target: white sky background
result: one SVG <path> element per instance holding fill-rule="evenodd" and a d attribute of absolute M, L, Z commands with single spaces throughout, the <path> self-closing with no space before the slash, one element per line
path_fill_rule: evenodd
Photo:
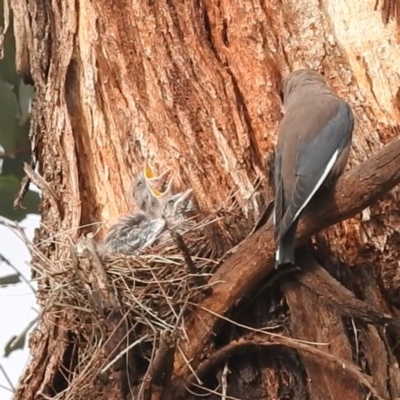
<path fill-rule="evenodd" d="M 10 339 L 14 335 L 18 336 L 26 327 L 38 314 L 35 310 L 39 311 L 33 291 L 23 281 L 18 284 L 0 288 L 0 364 L 5 370 L 12 382 L 15 388 L 18 386 L 18 380 L 28 364 L 29 357 L 28 340 L 30 335 L 36 324 L 29 331 L 26 338 L 27 339 L 23 350 L 15 350 L 7 358 L 3 358 L 5 345 Z M 28 264 L 30 261 L 30 255 L 26 247 L 20 239 L 8 228 L 0 225 L 0 254 L 4 256 L 27 280 L 31 281 L 31 271 Z M 39 215 L 29 214 L 25 220 L 21 221 L 20 226 L 25 229 L 26 234 L 31 241 L 33 239 L 34 231 L 39 225 L 40 219 Z M 0 277 L 16 273 L 4 263 L 0 262 Z M 10 400 L 13 396 L 12 392 L 6 390 L 0 387 L 0 400 Z M 0 370 L 0 385 L 9 387 L 9 384 Z M 37 286 L 35 282 L 31 282 L 32 286 L 36 289 Z"/>

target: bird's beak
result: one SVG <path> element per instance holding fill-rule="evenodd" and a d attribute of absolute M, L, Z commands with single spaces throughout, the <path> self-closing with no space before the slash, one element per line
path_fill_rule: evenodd
<path fill-rule="evenodd" d="M 167 170 L 169 171 L 164 172 L 160 177 L 154 178 L 154 180 L 147 180 L 147 184 L 151 192 L 155 197 L 160 198 L 169 194 L 170 194 L 171 191 L 174 178 L 174 175 L 172 175 L 168 182 L 168 178 L 172 171 Z"/>
<path fill-rule="evenodd" d="M 189 189 L 182 193 L 177 202 L 177 204 L 182 203 L 188 200 L 189 200 L 193 193 L 193 189 Z"/>
<path fill-rule="evenodd" d="M 147 159 L 146 157 L 144 164 L 144 169 L 143 173 L 146 179 L 152 179 L 154 176 L 154 174 L 148 163 Z"/>
<path fill-rule="evenodd" d="M 154 195 L 158 197 L 170 191 L 172 185 L 173 177 L 171 177 L 173 169 L 169 168 L 160 175 L 159 176 L 155 176 L 153 171 L 149 165 L 146 157 L 144 164 L 144 169 L 143 173 L 146 180 L 150 189 Z"/>
<path fill-rule="evenodd" d="M 158 177 L 154 177 L 149 179 L 147 179 L 148 183 L 152 190 L 154 189 L 156 191 L 160 193 L 164 193 L 169 191 L 172 184 L 173 178 L 172 173 L 172 169 L 169 168 L 160 175 Z"/>

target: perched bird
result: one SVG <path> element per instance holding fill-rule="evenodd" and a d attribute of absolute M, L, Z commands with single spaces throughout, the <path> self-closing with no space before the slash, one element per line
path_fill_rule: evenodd
<path fill-rule="evenodd" d="M 166 226 L 166 221 L 162 218 L 158 218 L 150 219 L 148 215 L 142 211 L 127 215 L 122 218 L 110 228 L 104 240 L 103 247 L 103 252 L 116 252 L 129 255 L 133 255 L 138 254 L 139 250 L 142 250 L 150 246 L 155 242 Z"/>
<path fill-rule="evenodd" d="M 173 195 L 163 206 L 162 215 L 166 223 L 165 229 L 156 243 L 158 244 L 162 244 L 170 240 L 171 236 L 169 231 L 172 230 L 180 234 L 184 233 L 191 229 L 195 225 L 195 221 L 191 218 L 196 210 L 193 198 L 193 189 L 189 189 L 184 192 Z"/>
<path fill-rule="evenodd" d="M 283 92 L 284 116 L 280 124 L 275 159 L 275 201 L 273 218 L 275 227 L 274 236 L 277 243 L 276 260 L 276 267 L 282 264 L 290 263 L 294 264 L 294 248 L 296 231 L 300 215 L 317 191 L 323 186 L 327 186 L 343 173 L 349 154 L 354 123 L 354 117 L 351 109 L 347 103 L 330 90 L 323 76 L 314 70 L 302 69 L 291 73 L 282 80 Z"/>

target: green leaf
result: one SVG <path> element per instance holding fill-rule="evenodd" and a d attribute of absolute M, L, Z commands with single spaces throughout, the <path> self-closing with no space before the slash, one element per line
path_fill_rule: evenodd
<path fill-rule="evenodd" d="M 16 49 L 15 38 L 13 34 L 12 21 L 11 19 L 11 23 L 5 36 L 4 54 L 4 58 L 0 62 L 0 79 L 7 82 L 13 86 L 16 86 L 20 78 L 16 71 L 15 61 L 16 53 Z M 1 1 L 0 4 L 4 4 Z"/>
<path fill-rule="evenodd" d="M 17 139 L 17 131 L 20 115 L 19 107 L 15 93 L 12 86 L 8 83 L 0 80 L 0 143 L 3 147 L 7 155 L 11 156 L 15 154 Z"/>
<path fill-rule="evenodd" d="M 7 286 L 14 284 L 20 283 L 21 281 L 19 274 L 11 274 L 13 275 L 8 275 L 0 278 L 0 289 Z"/>
<path fill-rule="evenodd" d="M 16 336 L 14 335 L 7 343 L 4 349 L 4 357 L 8 357 L 13 351 L 24 348 L 26 339 L 26 336 L 28 332 L 34 324 L 38 321 L 39 317 L 35 317 L 26 327 L 21 333 L 20 335 Z"/>
<path fill-rule="evenodd" d="M 23 80 L 21 79 L 18 86 L 18 91 L 17 100 L 18 100 L 20 116 L 19 123 L 20 126 L 25 124 L 29 118 L 30 114 L 31 102 L 33 98 L 34 94 L 34 90 L 33 86 L 24 84 Z"/>
<path fill-rule="evenodd" d="M 9 175 L 7 176 L 0 176 L 0 215 L 8 218 L 8 219 L 20 222 L 25 218 L 27 214 L 38 213 L 38 209 L 40 202 L 40 195 L 36 192 L 28 191 L 25 196 L 22 204 L 24 208 L 20 208 L 14 209 L 13 203 L 20 188 L 20 181 L 13 175 Z"/>

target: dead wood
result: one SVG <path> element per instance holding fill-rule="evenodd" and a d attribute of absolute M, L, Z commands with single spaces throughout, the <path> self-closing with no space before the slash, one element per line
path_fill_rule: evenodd
<path fill-rule="evenodd" d="M 354 293 L 344 287 L 323 268 L 316 261 L 309 252 L 303 251 L 301 255 L 301 267 L 302 273 L 296 275 L 297 281 L 306 287 L 318 296 L 318 299 L 334 307 L 341 315 L 362 320 L 364 322 L 379 326 L 390 325 L 396 332 L 400 333 L 400 321 L 392 316 L 381 311 L 377 308 L 361 300 L 357 299 Z"/>
<path fill-rule="evenodd" d="M 208 372 L 234 355 L 250 350 L 257 351 L 260 347 L 283 346 L 294 349 L 320 363 L 330 363 L 335 367 L 347 372 L 352 378 L 366 386 L 378 400 L 384 400 L 374 388 L 372 378 L 364 374 L 360 369 L 352 363 L 342 358 L 335 356 L 310 345 L 301 342 L 295 339 L 277 335 L 269 337 L 268 332 L 264 335 L 257 333 L 252 333 L 232 342 L 226 346 L 218 350 L 208 359 L 199 365 L 196 371 L 196 375 L 201 378 Z M 193 383 L 195 380 L 192 374 L 188 379 L 188 384 Z"/>
<path fill-rule="evenodd" d="M 273 270 L 274 249 L 272 226 L 270 222 L 244 241 L 220 268 L 209 282 L 221 281 L 221 283 L 213 288 L 213 295 L 200 303 L 193 324 L 188 327 L 189 345 L 184 346 L 186 357 L 194 368 L 198 366 L 202 357 L 207 356 L 203 349 L 207 348 L 206 344 L 210 339 L 219 315 L 223 315 L 246 294 L 250 292 L 253 288 Z M 303 242 L 312 235 L 329 226 L 355 215 L 365 208 L 372 204 L 400 182 L 400 139 L 395 139 L 386 145 L 366 162 L 348 172 L 340 178 L 335 187 L 326 193 L 323 202 L 314 201 L 305 212 L 298 229 L 297 238 L 299 243 Z M 182 378 L 189 375 L 189 371 L 184 360 L 178 356 L 175 366 L 175 373 Z"/>

